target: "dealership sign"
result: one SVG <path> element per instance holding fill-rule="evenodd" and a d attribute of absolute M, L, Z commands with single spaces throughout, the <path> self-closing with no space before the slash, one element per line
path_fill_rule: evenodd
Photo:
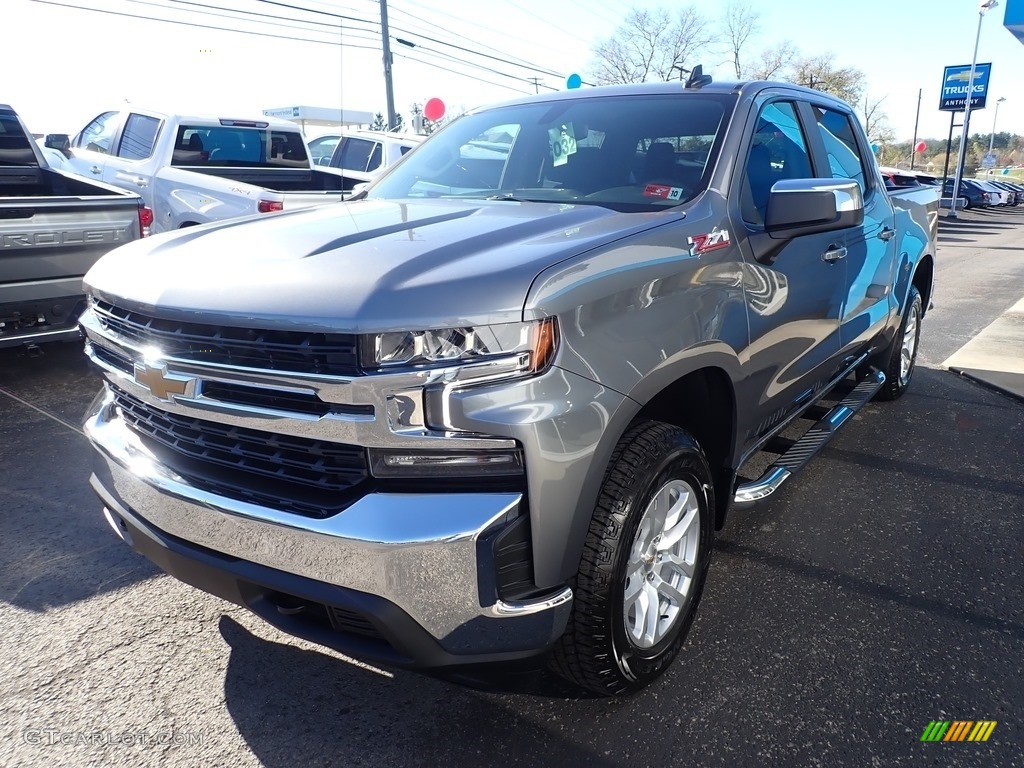
<path fill-rule="evenodd" d="M 939 110 L 947 111 L 965 111 L 968 89 L 971 84 L 971 66 L 967 65 L 947 66 L 944 71 Z M 991 70 L 991 63 L 984 63 L 975 65 L 973 80 L 971 106 L 971 110 L 984 109 L 986 100 Z"/>

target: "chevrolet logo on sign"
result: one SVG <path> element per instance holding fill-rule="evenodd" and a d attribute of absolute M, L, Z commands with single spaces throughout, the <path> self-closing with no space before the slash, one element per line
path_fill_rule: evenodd
<path fill-rule="evenodd" d="M 196 380 L 193 378 L 168 374 L 166 365 L 157 363 L 134 363 L 134 378 L 136 383 L 147 388 L 156 397 L 162 400 L 171 401 L 175 395 L 194 397 Z"/>

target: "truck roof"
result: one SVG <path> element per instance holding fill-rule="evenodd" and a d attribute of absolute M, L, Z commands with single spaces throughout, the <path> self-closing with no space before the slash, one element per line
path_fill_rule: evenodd
<path fill-rule="evenodd" d="M 485 105 L 471 111 L 481 111 L 497 106 L 509 106 L 519 104 L 617 96 L 659 95 L 669 93 L 685 93 L 695 95 L 702 93 L 729 93 L 739 95 L 751 95 L 766 89 L 784 89 L 804 96 L 831 101 L 837 104 L 845 104 L 840 99 L 828 93 L 787 82 L 775 81 L 728 81 L 712 82 L 699 87 L 685 87 L 684 81 L 596 86 L 518 98 L 494 104 Z M 845 105 L 848 110 L 851 105 Z"/>
<path fill-rule="evenodd" d="M 178 122 L 220 125 L 222 121 L 232 121 L 262 124 L 274 129 L 301 131 L 300 126 L 292 121 L 260 114 L 256 115 L 185 113 L 169 112 L 131 105 L 120 105 L 104 111 L 121 112 L 132 112 L 160 118 L 169 121 L 173 120 Z"/>

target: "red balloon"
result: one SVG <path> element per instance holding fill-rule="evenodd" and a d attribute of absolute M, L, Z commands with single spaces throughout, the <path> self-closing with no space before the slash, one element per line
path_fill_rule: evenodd
<path fill-rule="evenodd" d="M 926 150 L 927 146 L 926 142 L 922 140 L 917 142 L 913 150 L 918 153 L 922 153 Z"/>
<path fill-rule="evenodd" d="M 426 103 L 423 110 L 423 114 L 426 119 L 433 121 L 441 120 L 445 113 L 445 106 L 442 100 L 438 98 L 431 98 Z"/>

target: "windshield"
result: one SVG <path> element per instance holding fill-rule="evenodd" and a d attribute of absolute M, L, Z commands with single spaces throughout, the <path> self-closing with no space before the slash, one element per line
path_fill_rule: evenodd
<path fill-rule="evenodd" d="M 649 211 L 679 205 L 705 190 L 735 98 L 730 95 L 680 91 L 658 95 L 575 98 L 494 108 L 461 117 L 427 140 L 422 147 L 371 188 L 367 197 L 378 199 L 450 197 L 592 204 L 624 211 Z"/>

